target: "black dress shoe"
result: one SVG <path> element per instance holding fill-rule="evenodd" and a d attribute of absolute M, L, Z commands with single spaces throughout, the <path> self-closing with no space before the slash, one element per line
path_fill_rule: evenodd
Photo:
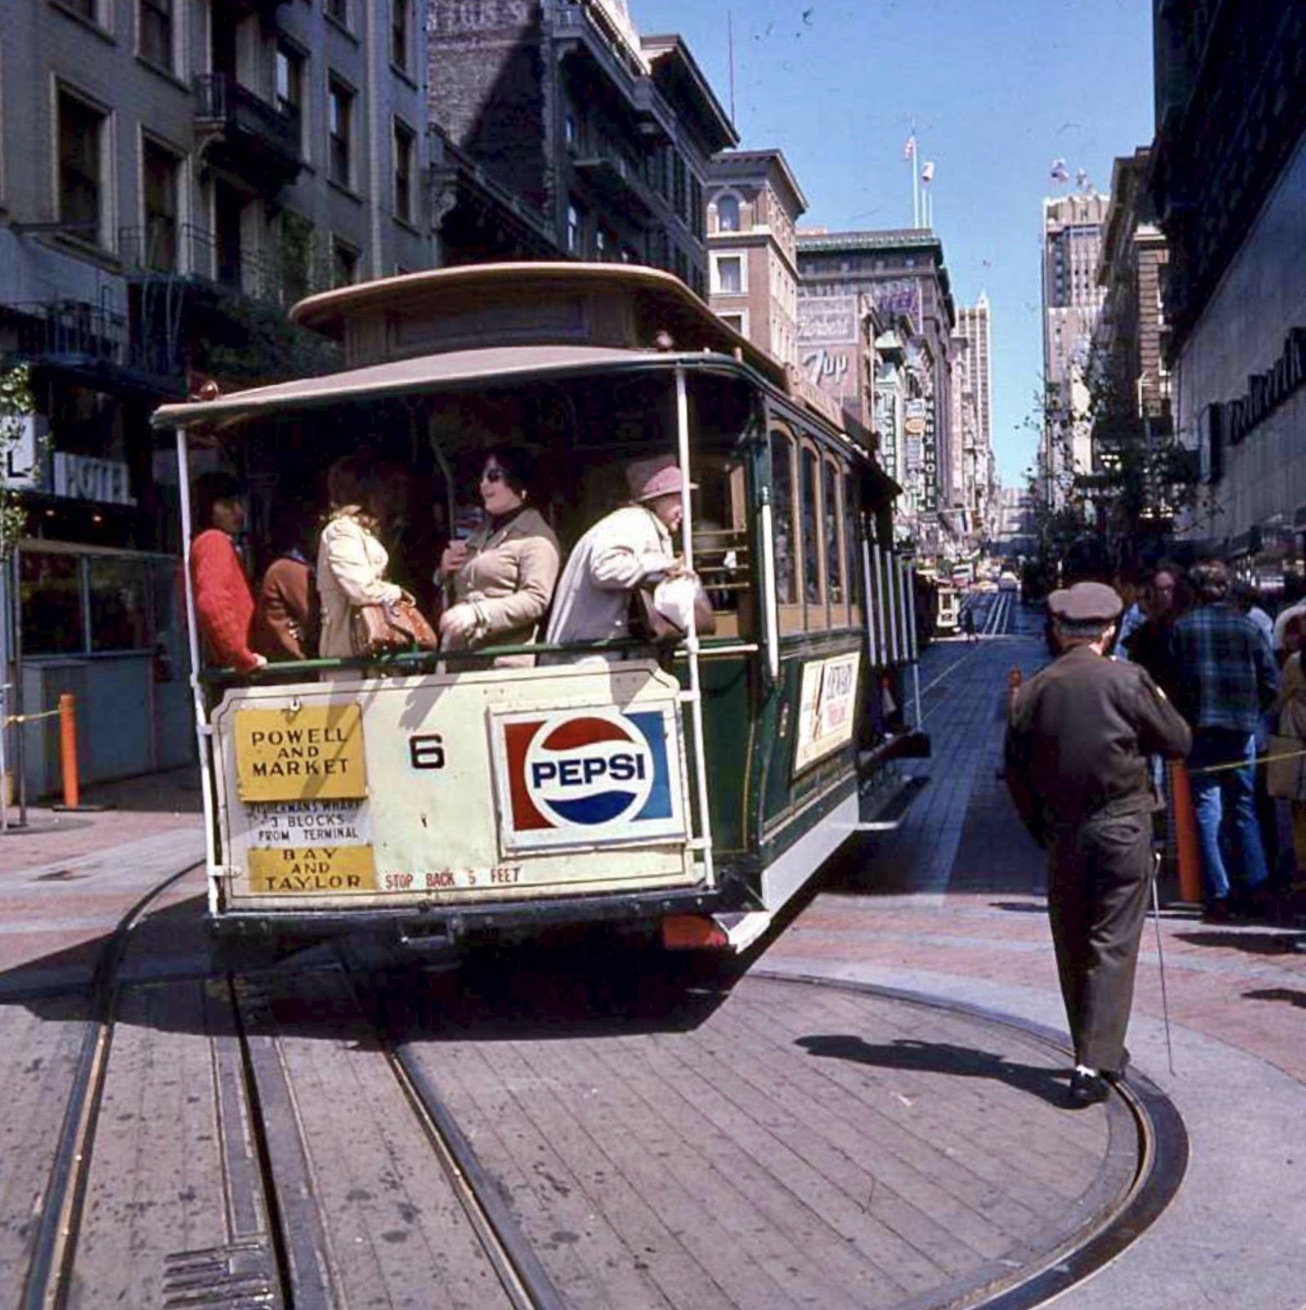
<path fill-rule="evenodd" d="M 1109 1096 L 1111 1088 L 1106 1078 L 1095 1072 L 1076 1069 L 1072 1074 L 1069 1089 L 1069 1097 L 1072 1107 L 1082 1107 L 1100 1103 Z"/>

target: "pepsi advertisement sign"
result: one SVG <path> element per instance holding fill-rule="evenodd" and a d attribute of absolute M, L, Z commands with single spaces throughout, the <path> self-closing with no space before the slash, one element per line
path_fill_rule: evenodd
<path fill-rule="evenodd" d="M 506 851 L 652 843 L 661 845 L 686 839 L 683 777 L 674 706 L 662 705 L 621 712 L 609 706 L 576 708 L 563 712 L 520 712 L 492 717 L 501 834 Z"/>

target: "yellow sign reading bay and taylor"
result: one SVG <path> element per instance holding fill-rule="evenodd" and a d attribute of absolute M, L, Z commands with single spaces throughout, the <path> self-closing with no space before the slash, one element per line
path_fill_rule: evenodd
<path fill-rule="evenodd" d="M 238 797 L 245 802 L 354 799 L 367 796 L 361 711 L 357 703 L 339 706 L 301 707 L 294 709 L 243 709 L 236 711 L 234 733 Z"/>
<path fill-rule="evenodd" d="M 281 849 L 251 848 L 247 854 L 250 892 L 256 894 L 300 894 L 323 895 L 371 892 L 377 890 L 373 848 L 367 845 L 346 846 Z"/>

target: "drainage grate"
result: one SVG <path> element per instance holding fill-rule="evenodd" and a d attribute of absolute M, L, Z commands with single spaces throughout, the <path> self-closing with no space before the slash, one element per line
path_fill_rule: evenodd
<path fill-rule="evenodd" d="M 188 1310 L 192 1307 L 228 1310 L 261 1310 L 281 1304 L 275 1258 L 270 1240 L 260 1237 L 236 1242 L 223 1247 L 175 1253 L 166 1257 L 163 1289 L 165 1310 Z"/>

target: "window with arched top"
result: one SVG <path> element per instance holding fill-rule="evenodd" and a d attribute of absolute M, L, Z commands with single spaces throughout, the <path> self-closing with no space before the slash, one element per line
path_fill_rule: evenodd
<path fill-rule="evenodd" d="M 737 196 L 725 194 L 719 197 L 717 201 L 717 231 L 722 232 L 738 232 L 740 228 L 740 203 Z"/>
<path fill-rule="evenodd" d="M 804 444 L 799 452 L 800 472 L 799 502 L 802 544 L 802 585 L 805 610 L 805 626 L 808 630 L 825 628 L 828 624 L 821 540 L 822 531 L 820 458 L 815 448 Z"/>
<path fill-rule="evenodd" d="M 798 581 L 798 536 L 796 514 L 794 443 L 782 432 L 774 430 L 770 433 L 773 560 L 777 605 L 783 608 L 799 606 Z"/>

